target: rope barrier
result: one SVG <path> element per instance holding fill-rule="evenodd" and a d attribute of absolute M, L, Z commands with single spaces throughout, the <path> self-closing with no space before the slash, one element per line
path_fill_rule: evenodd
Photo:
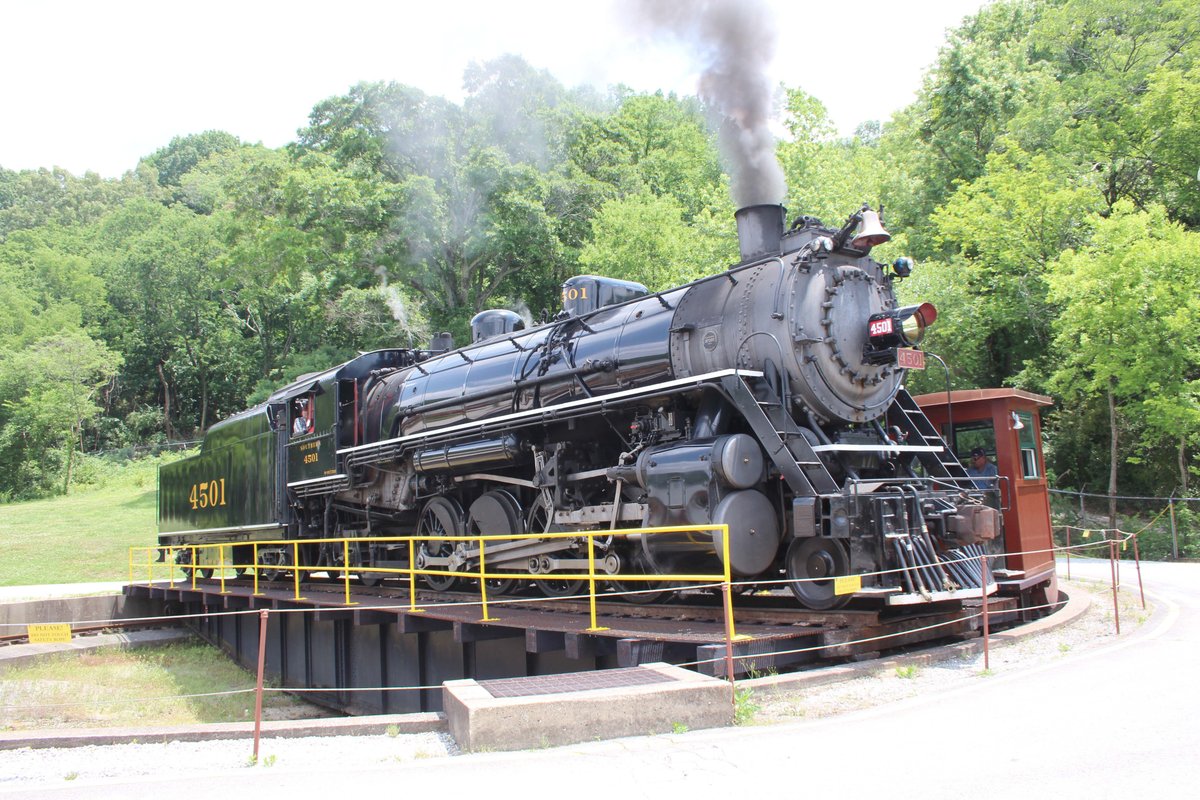
<path fill-rule="evenodd" d="M 769 651 L 750 654 L 735 654 L 731 657 L 736 661 L 757 660 L 871 643 L 899 636 L 913 634 L 964 623 L 983 617 L 982 612 L 899 632 L 829 644 Z M 162 695 L 150 697 L 84 701 L 30 706 L 6 704 L 0 706 L 0 710 L 15 711 L 91 706 L 103 706 L 121 703 L 193 699 L 255 693 L 255 688 L 250 688 L 180 695 Z M 437 691 L 443 688 L 441 684 L 433 685 L 356 687 L 263 687 L 263 693 L 309 694 L 422 691 Z M 994 613 L 1013 614 L 1052 608 L 1058 604 L 1042 604 L 1005 609 Z M 678 662 L 672 662 L 674 666 L 685 668 L 717 663 L 726 660 L 725 655 L 717 658 Z"/>
<path fill-rule="evenodd" d="M 34 706 L 0 705 L 0 710 L 33 710 L 87 706 L 101 706 L 169 700 L 177 700 L 238 695 L 256 692 L 254 686 L 246 689 L 229 690 L 214 692 L 179 695 L 161 695 L 149 697 L 133 698 L 119 698 L 104 700 L 80 701 L 67 703 L 41 704 Z"/>
<path fill-rule="evenodd" d="M 1200 501 L 1200 497 L 1184 497 L 1130 496 L 1090 493 L 1079 491 L 1055 489 L 1050 488 L 1048 493 L 1079 497 L 1090 497 L 1095 498 L 1134 501 L 1181 502 L 1195 502 Z"/>

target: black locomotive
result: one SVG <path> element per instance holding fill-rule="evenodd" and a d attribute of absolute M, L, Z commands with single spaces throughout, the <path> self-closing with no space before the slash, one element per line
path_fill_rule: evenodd
<path fill-rule="evenodd" d="M 417 534 L 429 538 L 413 556 L 420 569 L 459 572 L 478 568 L 478 545 L 437 537 L 626 529 L 646 526 L 728 524 L 731 573 L 748 584 L 786 579 L 802 606 L 827 610 L 858 596 L 897 605 L 978 596 L 991 578 L 976 557 L 1002 543 L 994 499 L 976 488 L 903 387 L 906 370 L 923 362 L 917 343 L 937 312 L 929 305 L 898 307 L 892 284 L 912 269 L 906 258 L 887 266 L 869 258 L 870 248 L 889 239 L 876 214 L 864 206 L 838 231 L 802 216 L 786 230 L 782 206 L 752 206 L 737 213 L 742 262 L 725 272 L 656 294 L 637 284 L 590 276 L 575 277 L 563 285 L 563 310 L 552 321 L 527 329 L 512 311 L 485 311 L 472 322 L 474 343 L 454 350 L 444 334 L 427 350 L 395 349 L 373 352 L 285 387 L 258 406 L 212 427 L 198 455 L 163 468 L 160 475 L 160 545 L 229 543 L 233 563 L 249 563 L 249 541 L 258 541 L 259 568 L 268 575 L 288 570 L 293 549 L 271 541 Z M 709 532 L 597 537 L 596 569 L 607 575 L 668 574 L 720 566 L 721 535 Z M 547 595 L 575 594 L 588 564 L 582 539 L 528 537 L 486 545 L 487 572 L 531 572 Z M 370 568 L 409 566 L 406 545 L 365 542 L 353 549 L 312 543 L 303 561 L 339 567 L 347 560 L 365 582 L 382 577 Z M 449 589 L 457 579 L 435 574 L 425 579 L 435 589 Z"/>

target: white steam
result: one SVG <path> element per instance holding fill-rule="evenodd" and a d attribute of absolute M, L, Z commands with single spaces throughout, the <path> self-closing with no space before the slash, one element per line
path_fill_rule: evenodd
<path fill-rule="evenodd" d="M 393 318 L 401 329 L 407 331 L 409 330 L 409 316 L 402 295 L 396 287 L 389 285 L 386 267 L 380 266 L 374 271 L 380 280 L 379 291 Z"/>

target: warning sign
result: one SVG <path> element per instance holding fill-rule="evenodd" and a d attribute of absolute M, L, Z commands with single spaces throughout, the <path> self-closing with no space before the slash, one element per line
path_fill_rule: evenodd
<path fill-rule="evenodd" d="M 67 643 L 71 641 L 71 626 L 67 623 L 56 623 L 52 624 L 27 624 L 27 633 L 30 644 L 42 644 Z"/>
<path fill-rule="evenodd" d="M 853 594 L 861 590 L 862 586 L 861 576 L 857 575 L 835 577 L 834 588 L 835 595 Z"/>

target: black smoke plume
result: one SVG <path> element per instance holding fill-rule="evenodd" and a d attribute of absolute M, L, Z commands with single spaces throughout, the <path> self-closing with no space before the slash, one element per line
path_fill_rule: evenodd
<path fill-rule="evenodd" d="M 762 0 L 627 0 L 629 21 L 646 33 L 672 35 L 680 39 L 699 62 L 702 69 L 698 92 L 702 100 L 721 117 L 720 144 L 730 167 L 733 199 L 739 207 L 783 201 L 786 189 L 783 173 L 775 154 L 775 138 L 769 129 L 773 102 L 773 85 L 766 71 L 774 56 L 776 34 L 771 12 Z"/>

